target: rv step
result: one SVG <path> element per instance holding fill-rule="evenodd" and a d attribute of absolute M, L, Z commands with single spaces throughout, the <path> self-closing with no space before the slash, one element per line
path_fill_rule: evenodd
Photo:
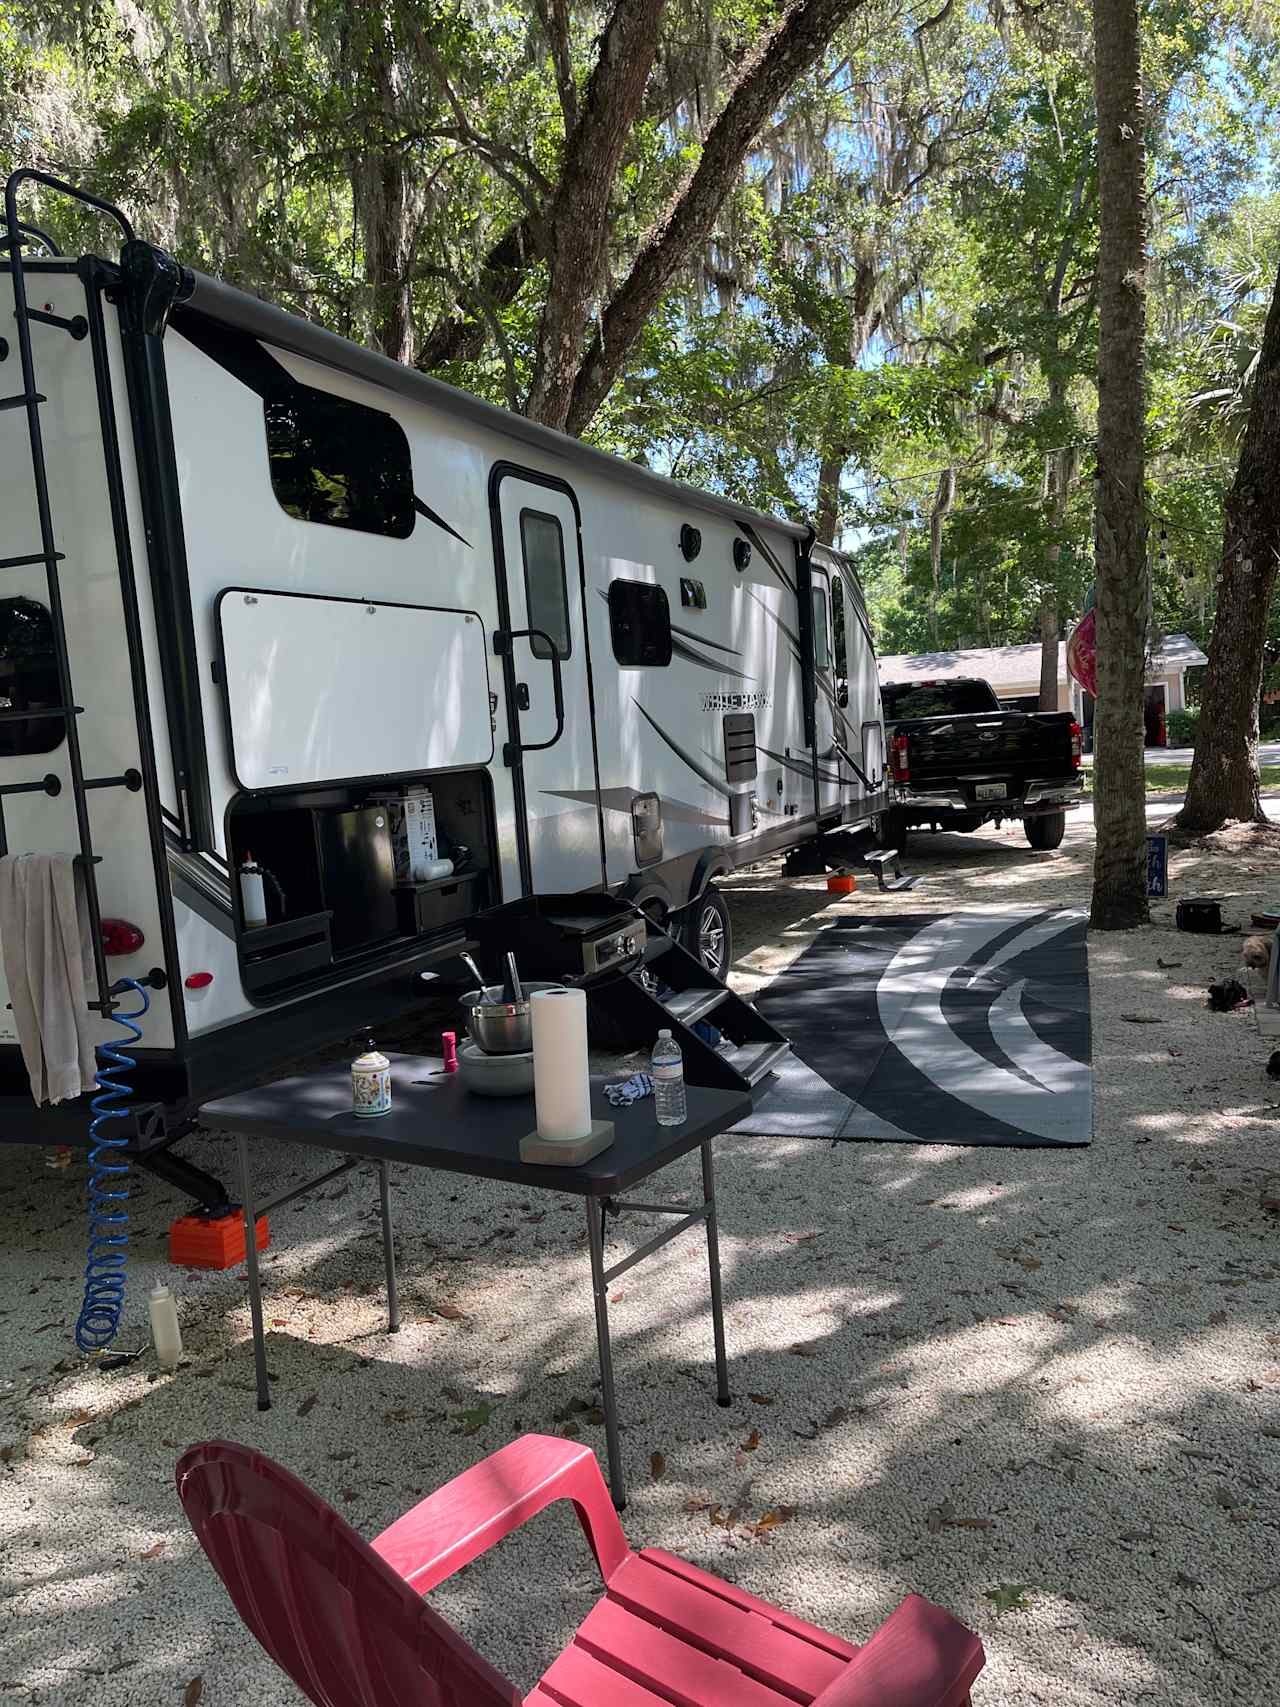
<path fill-rule="evenodd" d="M 718 986 L 710 989 L 695 988 L 676 992 L 668 997 L 659 999 L 667 1010 L 684 1025 L 691 1026 L 712 1012 L 728 998 L 731 992 L 725 987 Z"/>
<path fill-rule="evenodd" d="M 0 559 L 0 570 L 42 563 L 47 563 L 62 561 L 65 555 L 59 552 L 55 552 L 50 554 L 38 553 Z"/>
<path fill-rule="evenodd" d="M 0 412 L 11 409 L 24 407 L 30 403 L 39 405 L 44 403 L 48 400 L 43 394 L 35 393 L 24 393 L 0 399 Z"/>
<path fill-rule="evenodd" d="M 788 1039 L 777 1040 L 767 1039 L 745 1043 L 731 1050 L 721 1051 L 722 1056 L 745 1080 L 753 1088 L 763 1080 L 790 1051 L 791 1044 Z"/>
<path fill-rule="evenodd" d="M 904 875 L 899 862 L 900 856 L 897 850 L 877 850 L 863 855 L 864 864 L 872 869 L 877 879 L 878 888 L 883 892 L 897 891 L 913 889 L 920 881 L 918 877 Z M 885 866 L 892 862 L 893 878 L 886 878 Z"/>

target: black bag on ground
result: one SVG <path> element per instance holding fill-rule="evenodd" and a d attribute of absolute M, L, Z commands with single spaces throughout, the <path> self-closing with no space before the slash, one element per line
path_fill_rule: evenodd
<path fill-rule="evenodd" d="M 1177 904 L 1175 918 L 1177 928 L 1184 931 L 1205 934 L 1219 934 L 1224 930 L 1220 904 L 1215 900 L 1199 897 L 1180 900 Z"/>

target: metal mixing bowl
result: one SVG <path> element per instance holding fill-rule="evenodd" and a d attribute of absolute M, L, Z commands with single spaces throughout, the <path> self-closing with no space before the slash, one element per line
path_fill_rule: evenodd
<path fill-rule="evenodd" d="M 496 984 L 464 993 L 461 1002 L 470 1035 L 481 1050 L 488 1054 L 524 1054 L 532 1048 L 530 1003 L 527 999 L 517 1003 L 503 1001 L 503 985 Z M 534 993 L 562 987 L 557 982 L 523 982 L 526 997 Z"/>

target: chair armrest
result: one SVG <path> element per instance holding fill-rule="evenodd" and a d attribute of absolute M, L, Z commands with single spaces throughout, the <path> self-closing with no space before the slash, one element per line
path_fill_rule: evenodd
<path fill-rule="evenodd" d="M 559 1498 L 571 1500 L 606 1584 L 630 1552 L 594 1454 L 588 1446 L 559 1438 L 528 1434 L 505 1446 L 438 1489 L 386 1529 L 372 1543 L 373 1549 L 416 1591 L 425 1594 Z"/>
<path fill-rule="evenodd" d="M 811 1707 L 966 1707 L 971 1686 L 986 1660 L 980 1640 L 948 1613 L 917 1595 L 911 1595 L 896 1609 L 840 1675 L 814 1700 Z"/>

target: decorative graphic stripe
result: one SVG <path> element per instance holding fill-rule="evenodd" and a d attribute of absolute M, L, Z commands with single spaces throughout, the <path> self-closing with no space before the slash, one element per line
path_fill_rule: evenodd
<path fill-rule="evenodd" d="M 726 653 L 734 657 L 742 657 L 741 652 L 733 647 L 717 642 L 698 633 L 681 627 L 672 622 L 671 627 L 672 633 L 696 642 L 705 648 Z"/>
<path fill-rule="evenodd" d="M 733 791 L 729 789 L 725 783 L 714 776 L 676 742 L 654 719 L 638 700 L 632 700 L 637 709 L 661 739 L 686 765 L 701 780 L 714 790 L 727 798 L 732 798 Z"/>
<path fill-rule="evenodd" d="M 417 512 L 470 549 L 470 542 L 419 497 L 415 494 L 413 498 L 413 506 Z"/>
<path fill-rule="evenodd" d="M 747 596 L 752 599 L 789 642 L 793 661 L 799 666 L 802 662 L 798 637 L 753 589 L 746 588 Z"/>
<path fill-rule="evenodd" d="M 677 631 L 673 627 L 671 644 L 673 654 L 718 676 L 740 681 L 749 682 L 756 679 L 740 671 L 731 669 L 718 660 L 704 656 L 684 641 L 674 637 Z"/>
<path fill-rule="evenodd" d="M 741 528 L 777 579 L 793 596 L 797 595 L 797 586 L 780 564 L 769 546 L 765 543 L 751 523 L 741 522 Z"/>
<path fill-rule="evenodd" d="M 779 764 L 811 781 L 815 768 L 809 764 L 802 764 L 770 749 L 759 747 L 759 751 Z M 824 771 L 819 766 L 817 772 L 818 780 L 830 783 L 841 783 L 844 779 L 839 775 Z"/>

